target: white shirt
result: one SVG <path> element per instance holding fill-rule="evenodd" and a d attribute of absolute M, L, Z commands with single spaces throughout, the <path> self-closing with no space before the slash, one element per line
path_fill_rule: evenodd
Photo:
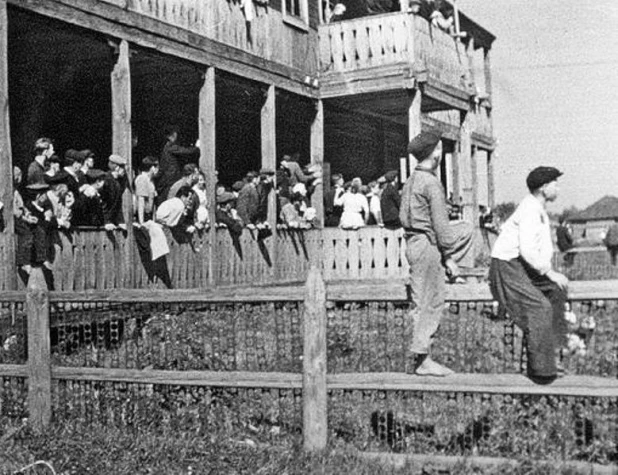
<path fill-rule="evenodd" d="M 512 260 L 521 256 L 529 265 L 543 275 L 550 271 L 553 252 L 553 245 L 551 237 L 550 220 L 541 202 L 534 195 L 529 195 L 521 201 L 514 214 L 503 224 L 500 234 L 494 245 L 491 256 L 501 260 Z"/>

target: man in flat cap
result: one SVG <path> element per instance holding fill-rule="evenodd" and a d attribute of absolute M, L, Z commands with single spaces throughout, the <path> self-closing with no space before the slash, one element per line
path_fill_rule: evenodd
<path fill-rule="evenodd" d="M 492 258 L 489 277 L 492 295 L 499 303 L 501 312 L 508 313 L 526 335 L 527 371 L 529 378 L 538 383 L 551 383 L 560 373 L 557 351 L 566 344 L 567 325 L 564 316 L 568 280 L 564 275 L 553 270 L 551 266 L 553 251 L 550 222 L 545 206 L 556 199 L 558 192 L 557 178 L 563 174 L 555 168 L 542 166 L 531 171 L 526 181 L 530 194 L 523 199 L 515 211 L 502 227 L 491 254 Z"/>
<path fill-rule="evenodd" d="M 423 131 L 408 144 L 408 152 L 418 160 L 418 165 L 404 185 L 401 202 L 400 219 L 405 232 L 406 244 L 406 257 L 410 265 L 410 282 L 412 298 L 416 306 L 413 312 L 413 332 L 409 364 L 406 370 L 411 374 L 435 376 L 448 376 L 454 371 L 434 361 L 430 355 L 431 343 L 439 327 L 445 303 L 445 266 L 447 272 L 453 279 L 459 275 L 458 263 L 472 258 L 472 225 L 461 221 L 456 227 L 449 222 L 444 188 L 436 175 L 442 158 L 441 134 L 436 131 Z"/>
<path fill-rule="evenodd" d="M 111 154 L 108 159 L 108 168 L 109 172 L 105 175 L 103 185 L 99 193 L 101 197 L 104 226 L 106 231 L 112 231 L 118 228 L 126 231 L 126 226 L 122 208 L 123 198 L 123 193 L 127 187 L 126 170 L 127 160 L 123 157 L 115 154 Z"/>

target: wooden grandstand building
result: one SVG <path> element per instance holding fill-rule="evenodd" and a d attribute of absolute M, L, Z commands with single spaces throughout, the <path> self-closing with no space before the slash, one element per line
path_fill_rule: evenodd
<path fill-rule="evenodd" d="M 185 142 L 201 141 L 200 167 L 206 172 L 211 208 L 214 204 L 215 169 L 221 182 L 231 185 L 248 171 L 275 166 L 282 154 L 299 151 L 302 162 L 323 165 L 325 186 L 332 171 L 369 181 L 394 168 L 405 178 L 415 164 L 405 155 L 407 141 L 424 127 L 438 127 L 443 131 L 445 156 L 441 176 L 448 194 L 464 205 L 464 216 L 475 223 L 478 204 L 493 205 L 492 155 L 495 145 L 492 124 L 490 51 L 495 37 L 460 11 L 455 35 L 436 27 L 404 1 L 399 11 L 375 15 L 364 15 L 329 22 L 322 0 L 209 0 L 0 0 L 0 167 L 0 199 L 4 204 L 5 229 L 0 235 L 0 289 L 9 290 L 22 286 L 14 264 L 15 249 L 12 218 L 12 165 L 25 169 L 31 160 L 30 149 L 38 136 L 52 137 L 58 150 L 91 148 L 97 152 L 97 167 L 103 168 L 110 153 L 125 156 L 134 167 L 145 155 L 160 155 L 165 124 L 178 123 Z M 327 279 L 402 277 L 406 268 L 401 232 L 368 227 L 355 233 L 325 228 L 299 232 L 274 228 L 274 235 L 260 243 L 245 231 L 239 243 L 233 243 L 226 231 L 213 227 L 193 244 L 174 243 L 165 263 L 155 267 L 139 257 L 130 228 L 127 234 L 82 228 L 59 234 L 51 286 L 60 291 L 158 286 L 196 288 L 230 284 L 302 281 L 311 263 L 319 265 Z M 323 189 L 317 189 L 313 199 L 320 216 Z M 270 222 L 276 222 L 275 197 L 271 195 Z M 131 218 L 130 199 L 125 214 Z"/>

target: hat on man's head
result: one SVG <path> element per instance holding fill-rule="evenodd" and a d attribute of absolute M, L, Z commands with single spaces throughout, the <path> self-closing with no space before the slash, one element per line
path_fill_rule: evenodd
<path fill-rule="evenodd" d="M 441 137 L 441 132 L 436 129 L 425 131 L 423 131 L 410 141 L 407 148 L 408 153 L 411 154 L 420 162 L 430 156 L 440 141 Z"/>
<path fill-rule="evenodd" d="M 557 169 L 553 167 L 540 166 L 532 170 L 527 177 L 526 182 L 528 189 L 532 192 L 536 190 L 545 184 L 549 183 L 555 180 L 563 174 L 562 172 Z"/>
<path fill-rule="evenodd" d="M 216 196 L 216 200 L 217 204 L 224 204 L 235 201 L 236 199 L 235 195 L 233 193 L 229 192 L 226 191 Z"/>
<path fill-rule="evenodd" d="M 86 174 L 86 175 L 88 182 L 93 183 L 104 178 L 106 174 L 104 171 L 96 169 L 90 169 Z"/>
<path fill-rule="evenodd" d="M 85 149 L 80 152 L 80 153 L 84 155 L 85 158 L 94 158 L 95 156 L 95 155 L 93 151 L 89 149 Z"/>
<path fill-rule="evenodd" d="M 108 161 L 115 164 L 119 165 L 124 166 L 127 164 L 127 160 L 121 156 L 116 154 L 113 154 L 109 156 Z"/>
<path fill-rule="evenodd" d="M 275 175 L 275 170 L 271 168 L 267 167 L 263 167 L 262 169 L 261 167 L 259 174 L 262 175 Z"/>
<path fill-rule="evenodd" d="M 384 176 L 384 177 L 387 182 L 391 182 L 396 178 L 397 178 L 399 174 L 397 171 L 393 170 L 386 172 Z"/>
<path fill-rule="evenodd" d="M 237 181 L 232 185 L 232 190 L 238 192 L 242 190 L 246 184 L 246 182 L 241 180 Z"/>

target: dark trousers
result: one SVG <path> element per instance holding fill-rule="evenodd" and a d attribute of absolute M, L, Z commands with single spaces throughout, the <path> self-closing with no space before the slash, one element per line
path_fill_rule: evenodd
<path fill-rule="evenodd" d="M 556 361 L 556 350 L 566 344 L 567 324 L 564 317 L 566 294 L 559 286 L 545 276 L 539 274 L 528 266 L 520 259 L 505 261 L 493 258 L 491 263 L 489 277 L 492 295 L 522 330 L 526 337 L 527 367 L 528 375 L 532 377 L 552 377 L 557 374 Z"/>
<path fill-rule="evenodd" d="M 20 267 L 31 264 L 33 241 L 32 226 L 19 218 L 15 218 L 14 225 L 17 245 L 16 248 L 16 265 Z"/>

